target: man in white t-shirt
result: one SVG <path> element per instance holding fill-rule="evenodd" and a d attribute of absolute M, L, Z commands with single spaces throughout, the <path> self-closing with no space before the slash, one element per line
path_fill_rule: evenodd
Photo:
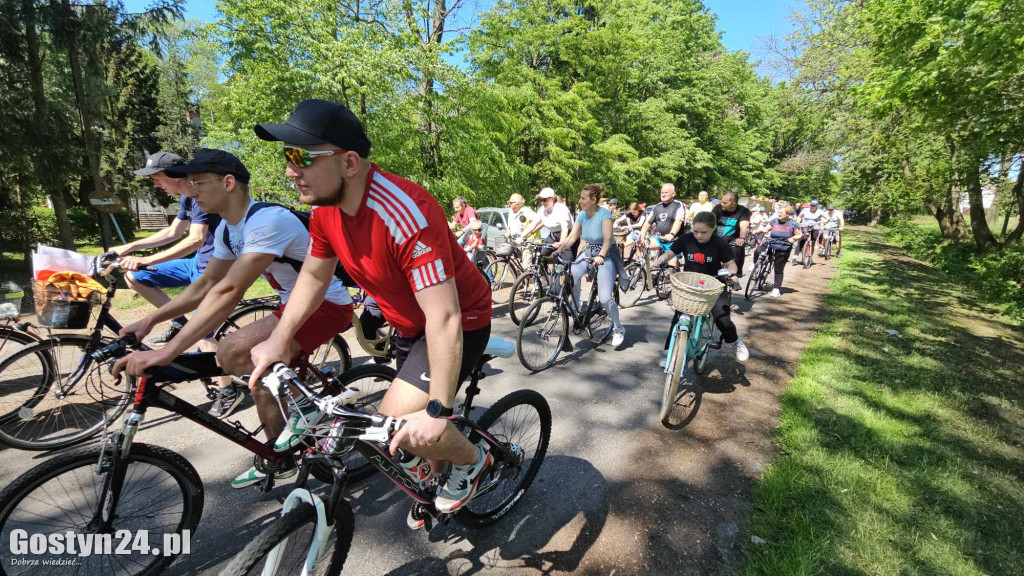
<path fill-rule="evenodd" d="M 691 204 L 687 216 L 688 221 L 692 222 L 693 215 L 704 211 L 711 212 L 715 205 L 709 201 L 709 192 L 701 190 L 698 195 L 698 201 Z"/>
<path fill-rule="evenodd" d="M 507 218 L 508 222 L 508 235 L 511 240 L 522 240 L 526 236 L 521 234 L 525 228 L 537 219 L 537 214 L 530 208 L 525 205 L 525 201 L 522 195 L 516 193 L 511 195 L 507 205 L 509 209 Z"/>
<path fill-rule="evenodd" d="M 249 173 L 243 164 L 229 152 L 200 148 L 188 164 L 164 171 L 170 177 L 188 179 L 188 195 L 207 213 L 219 214 L 222 220 L 215 232 L 213 254 L 203 274 L 179 295 L 150 315 L 120 331 L 120 335 L 134 334 L 139 342 L 158 323 L 195 309 L 193 317 L 165 347 L 157 350 L 135 352 L 119 360 L 114 367 L 114 375 L 123 370 L 141 377 L 151 367 L 167 365 L 223 323 L 256 279 L 262 275 L 281 296 L 281 310 L 227 335 L 218 343 L 217 362 L 226 372 L 239 376 L 253 372 L 250 350 L 257 344 L 268 339 L 288 301 L 307 253 L 310 234 L 299 217 L 286 208 L 273 204 L 252 202 L 248 192 Z M 353 306 L 349 293 L 335 277 L 325 288 L 326 298 L 307 320 L 289 344 L 290 357 L 309 354 L 351 325 Z M 268 439 L 274 441 L 274 450 L 287 451 L 298 443 L 308 424 L 315 424 L 319 413 L 313 406 L 307 406 L 285 423 L 278 403 L 261 384 L 251 390 Z M 232 481 L 232 488 L 242 488 L 258 483 L 267 476 L 252 467 Z M 275 473 L 276 480 L 295 476 L 295 467 Z"/>
<path fill-rule="evenodd" d="M 553 188 L 544 188 L 538 193 L 537 198 L 541 205 L 537 212 L 538 219 L 524 232 L 522 236 L 527 237 L 535 231 L 540 230 L 543 237 L 545 246 L 549 246 L 567 237 L 573 223 L 572 215 L 566 205 L 557 201 Z M 562 251 L 565 261 L 572 261 L 575 250 L 575 245 Z"/>

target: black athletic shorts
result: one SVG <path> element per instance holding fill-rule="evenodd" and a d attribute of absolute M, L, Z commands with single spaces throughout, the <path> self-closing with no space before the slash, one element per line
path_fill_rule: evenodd
<path fill-rule="evenodd" d="M 426 336 L 422 334 L 413 338 L 405 338 L 396 335 L 394 340 L 398 378 L 413 385 L 428 394 L 430 383 L 429 366 Z M 482 356 L 490 336 L 491 326 L 489 325 L 476 330 L 463 332 L 463 342 L 462 361 L 457 385 L 456 393 L 463 382 L 470 374 Z"/>

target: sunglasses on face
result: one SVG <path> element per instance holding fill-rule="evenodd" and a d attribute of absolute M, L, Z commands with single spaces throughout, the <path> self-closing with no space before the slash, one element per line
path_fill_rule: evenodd
<path fill-rule="evenodd" d="M 312 151 L 294 147 L 284 147 L 283 152 L 288 162 L 297 167 L 307 167 L 311 166 L 315 158 L 331 156 L 342 154 L 346 152 L 345 150 L 336 150 Z"/>

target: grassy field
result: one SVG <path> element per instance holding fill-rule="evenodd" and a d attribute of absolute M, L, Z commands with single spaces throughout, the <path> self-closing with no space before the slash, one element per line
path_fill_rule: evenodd
<path fill-rule="evenodd" d="M 746 574 L 910 575 L 915 574 L 1021 574 L 1024 569 L 1024 411 L 1021 404 L 1024 380 L 1024 345 L 1010 324 L 951 282 L 942 272 L 907 257 L 883 241 L 882 233 L 862 229 L 848 232 L 837 276 L 831 283 L 824 326 L 805 351 L 795 379 L 781 399 L 781 423 L 776 439 L 778 454 L 756 489 L 750 533 L 767 542 L 747 545 Z"/>

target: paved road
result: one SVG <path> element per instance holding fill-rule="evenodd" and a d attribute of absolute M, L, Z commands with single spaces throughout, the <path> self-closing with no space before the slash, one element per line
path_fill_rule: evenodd
<path fill-rule="evenodd" d="M 531 388 L 546 395 L 555 420 L 548 456 L 533 486 L 512 513 L 493 527 L 473 532 L 454 524 L 414 533 L 404 526 L 409 502 L 400 491 L 373 480 L 354 489 L 351 499 L 356 515 L 356 533 L 345 575 L 473 574 L 714 574 L 738 562 L 738 543 L 750 536 L 744 531 L 749 489 L 771 455 L 770 434 L 776 423 L 778 395 L 792 376 L 800 352 L 819 321 L 826 281 L 832 266 L 820 265 L 808 270 L 787 270 L 788 289 L 780 299 L 761 298 L 752 303 L 737 297 L 734 317 L 751 350 L 751 359 L 742 367 L 731 358 L 732 348 L 712 353 L 712 371 L 701 380 L 701 401 L 680 430 L 667 430 L 656 420 L 663 376 L 657 365 L 671 315 L 665 303 L 649 302 L 623 312 L 628 337 L 620 349 L 577 342 L 577 350 L 543 373 L 530 375 L 515 358 L 495 360 L 477 403 L 485 407 L 517 388 Z M 270 494 L 228 488 L 229 480 L 251 464 L 246 452 L 188 422 L 168 420 L 166 413 L 153 411 L 136 440 L 161 445 L 183 454 L 199 470 L 207 489 L 205 511 L 189 557 L 182 557 L 168 570 L 169 574 L 214 574 L 277 514 L 290 485 L 279 486 Z M 5 484 L 46 456 L 7 449 L 0 451 L 0 486 Z M 493 334 L 514 339 L 514 327 L 499 307 Z M 196 403 L 202 399 L 197 387 L 178 392 Z M 243 417 L 254 422 L 255 412 L 248 403 Z"/>

